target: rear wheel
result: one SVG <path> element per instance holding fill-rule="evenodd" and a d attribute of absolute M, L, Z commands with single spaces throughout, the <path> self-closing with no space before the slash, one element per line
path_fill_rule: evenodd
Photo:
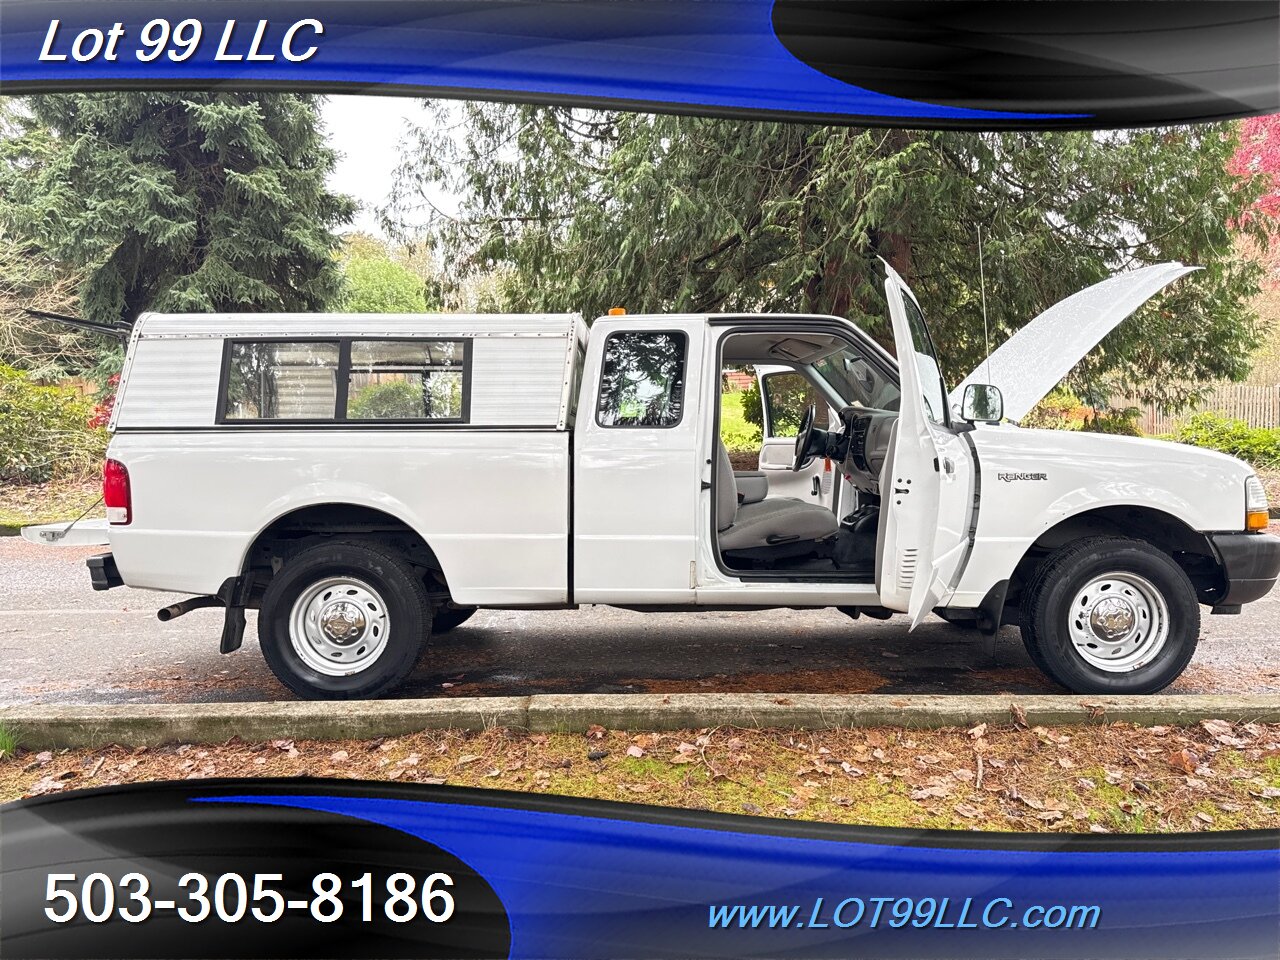
<path fill-rule="evenodd" d="M 1066 545 L 1045 559 L 1026 591 L 1021 607 L 1021 633 L 1029 653 L 1038 666 L 1054 680 L 1076 693 L 1150 694 L 1166 687 L 1183 672 L 1195 652 L 1200 628 L 1200 611 L 1195 590 L 1186 574 L 1168 555 L 1144 542 L 1119 538 L 1087 538 Z"/>
<path fill-rule="evenodd" d="M 351 541 L 336 541 L 307 548 L 289 560 L 268 585 L 259 614 L 259 638 L 264 657 L 278 680 L 302 698 L 343 700 L 375 697 L 392 689 L 408 676 L 419 657 L 432 625 L 431 607 L 423 582 L 403 557 L 381 546 Z"/>

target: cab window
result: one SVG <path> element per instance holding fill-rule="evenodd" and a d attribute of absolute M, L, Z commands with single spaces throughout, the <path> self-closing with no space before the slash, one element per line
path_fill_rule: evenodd
<path fill-rule="evenodd" d="M 610 335 L 604 348 L 597 414 L 597 422 L 603 427 L 673 427 L 681 421 L 683 408 L 686 341 L 684 334 L 676 332 L 622 332 Z"/>

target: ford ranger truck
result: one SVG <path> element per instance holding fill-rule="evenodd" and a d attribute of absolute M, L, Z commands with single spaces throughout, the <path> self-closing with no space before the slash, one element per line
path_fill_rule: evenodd
<path fill-rule="evenodd" d="M 609 315 L 587 327 L 577 315 L 144 314 L 133 328 L 113 414 L 104 489 L 111 552 L 88 561 L 95 589 L 129 586 L 192 595 L 159 612 L 165 620 L 204 606 L 223 610 L 222 652 L 240 648 L 248 609 L 256 610 L 259 647 L 275 675 L 300 697 L 344 699 L 382 695 L 405 679 L 438 634 L 456 628 L 481 608 L 551 609 L 603 603 L 640 611 L 835 607 L 853 617 L 905 614 L 908 629 L 932 613 L 988 636 L 1015 623 L 1035 664 L 1061 685 L 1080 694 L 1160 691 L 1180 675 L 1196 650 L 1202 607 L 1229 614 L 1269 593 L 1280 571 L 1280 540 L 1265 534 L 1269 509 L 1261 482 L 1247 464 L 1223 454 L 1158 440 L 1022 428 L 1016 424 L 1104 335 L 1190 267 L 1163 264 L 1118 274 L 1059 303 L 1029 323 L 951 390 L 942 378 L 923 309 L 901 278 L 886 266 L 883 292 L 895 349 L 889 352 L 847 319 L 832 316 L 720 314 Z M 765 427 L 757 470 L 735 472 L 719 436 L 722 374 L 751 369 L 760 379 Z"/>

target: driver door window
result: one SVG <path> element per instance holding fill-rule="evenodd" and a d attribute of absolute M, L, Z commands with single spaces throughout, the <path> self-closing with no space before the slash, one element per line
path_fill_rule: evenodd
<path fill-rule="evenodd" d="M 803 415 L 810 404 L 817 405 L 819 424 L 825 423 L 828 403 L 807 379 L 796 373 L 776 373 L 763 377 L 765 416 L 768 438 L 796 438 Z"/>

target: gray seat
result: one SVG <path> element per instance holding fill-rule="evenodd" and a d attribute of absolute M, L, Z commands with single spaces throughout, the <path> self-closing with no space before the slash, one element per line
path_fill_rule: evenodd
<path fill-rule="evenodd" d="M 740 502 L 735 476 L 725 446 L 718 444 L 716 479 L 716 509 L 719 548 L 723 551 L 739 551 L 763 548 L 793 549 L 836 535 L 839 523 L 833 513 L 823 506 L 789 498 L 768 499 L 755 502 Z"/>

